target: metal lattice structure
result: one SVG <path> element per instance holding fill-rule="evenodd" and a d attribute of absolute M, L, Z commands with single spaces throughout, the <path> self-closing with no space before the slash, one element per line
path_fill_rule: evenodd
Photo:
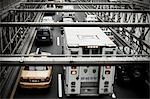
<path fill-rule="evenodd" d="M 146 8 L 144 10 L 138 9 L 134 9 L 132 3 L 125 3 L 125 5 L 121 5 L 124 4 L 120 2 L 118 3 L 114 2 L 110 3 L 104 2 L 99 3 L 92 1 L 91 1 L 84 3 L 86 1 L 82 0 L 81 5 L 80 2 L 74 3 L 70 3 L 75 5 L 80 5 L 80 9 L 69 10 L 57 9 L 48 9 L 50 10 L 42 9 L 38 9 L 43 7 L 39 4 L 43 4 L 42 5 L 48 4 L 47 2 L 42 3 L 42 2 L 37 3 L 35 6 L 35 2 L 24 3 L 20 3 L 20 6 L 16 9 L 12 9 L 8 11 L 7 16 L 8 17 L 2 18 L 1 27 L 2 25 L 1 32 L 1 53 L 5 54 L 6 53 L 15 53 L 17 49 L 27 34 L 27 33 L 30 28 L 30 27 L 37 26 L 70 26 L 68 25 L 77 26 L 92 26 L 109 27 L 110 29 L 114 34 L 116 38 L 116 42 L 118 42 L 118 44 L 123 46 L 124 48 L 127 47 L 129 48 L 129 51 L 124 53 L 131 54 L 149 54 L 150 52 L 149 38 L 150 32 L 150 19 L 150 10 Z M 52 12 L 50 11 L 63 12 L 84 12 L 87 14 L 96 14 L 101 22 L 91 23 L 80 22 L 76 23 L 52 23 L 46 24 L 48 23 L 42 23 L 34 22 L 34 20 L 37 14 L 37 12 Z M 61 4 L 66 5 L 68 5 L 69 3 L 60 3 Z M 59 4 L 57 3 L 48 3 L 50 4 Z"/>
<path fill-rule="evenodd" d="M 88 64 L 93 65 L 105 65 L 112 64 L 117 66 L 118 65 L 122 64 L 126 65 L 135 64 L 149 64 L 150 62 L 150 55 L 49 55 L 51 56 L 45 55 L 9 55 L 5 54 L 7 55 L 1 55 L 0 57 L 2 60 L 1 59 L 1 64 L 6 65 L 18 65 L 23 64 L 21 65 L 30 64 L 39 65 L 43 64 L 60 65 L 68 65 L 72 64 L 79 65 L 84 65 Z"/>
<path fill-rule="evenodd" d="M 132 11 L 134 10 L 135 12 L 136 7 L 135 5 L 139 5 L 139 2 L 137 2 L 134 0 L 132 3 L 134 2 L 134 5 L 129 5 L 128 6 L 128 7 L 120 5 L 96 5 L 90 6 L 88 5 L 80 6 L 80 8 L 85 9 L 106 9 L 104 10 L 113 9 L 118 9 L 122 10 L 122 12 L 89 12 L 85 14 L 96 14 L 101 21 L 103 22 L 107 22 L 126 23 L 150 23 L 150 12 L 141 12 L 133 13 Z M 150 49 L 149 40 L 150 32 L 148 27 L 138 27 L 134 26 L 136 27 L 122 27 L 110 28 L 113 32 L 117 39 L 119 41 L 119 38 L 121 41 L 119 43 L 124 46 L 128 46 L 130 50 L 131 51 L 125 53 L 136 53 L 138 54 L 141 53 L 149 54 L 150 52 L 149 47 Z M 148 3 L 149 4 L 143 3 L 147 6 L 142 9 L 143 11 L 144 11 L 150 8 L 149 7 L 148 5 L 150 5 L 149 3 Z M 131 10 L 131 12 L 125 12 L 124 11 L 126 9 Z M 88 2 L 95 2 L 97 1 L 92 0 Z M 81 1 L 83 2 L 85 0 L 81 0 L 80 3 Z M 144 4 L 140 5 L 143 6 L 143 5 Z M 140 10 L 142 10 L 141 9 L 137 9 Z"/>
<path fill-rule="evenodd" d="M 123 64 L 146 64 L 146 66 L 150 64 L 150 55 L 149 57 L 150 51 L 150 4 L 149 0 L 145 0 L 141 2 L 137 0 L 127 1 L 123 1 L 121 0 L 113 2 L 105 2 L 109 0 L 79 0 L 76 2 L 66 2 L 62 3 L 54 2 L 43 2 L 46 0 L 23 0 L 26 2 L 18 2 L 8 9 L 6 11 L 4 8 L 0 14 L 0 21 L 1 19 L 0 28 L 0 54 L 4 54 L 0 56 L 0 65 L 1 70 L 0 72 L 2 75 L 3 79 L 0 83 L 3 87 L 7 80 L 4 78 L 8 78 L 16 69 L 16 67 L 10 67 L 10 65 L 31 64 L 66 64 L 64 65 L 71 64 L 78 64 L 82 65 L 89 64 L 118 64 L 122 65 Z M 63 55 L 65 56 L 60 55 L 42 56 L 18 55 L 18 56 L 13 54 L 20 53 L 29 53 L 30 49 L 29 44 L 34 41 L 35 32 L 31 33 L 31 31 L 35 31 L 35 27 L 40 26 L 70 26 L 68 25 L 77 26 L 91 26 L 108 27 L 112 32 L 115 37 L 115 40 L 119 47 L 121 46 L 123 51 L 124 55 L 120 55 L 112 56 L 114 55 L 102 56 L 73 56 Z M 43 12 L 52 12 L 50 11 L 61 12 L 85 12 L 86 15 L 91 14 L 97 15 L 100 22 L 92 23 L 79 22 L 77 23 L 43 23 L 39 22 L 42 16 L 43 16 Z M 42 7 L 48 4 L 61 5 L 78 5 L 80 9 L 69 10 L 55 9 L 46 10 Z M 12 4 L 16 0 L 11 0 Z M 25 52 L 20 52 L 24 48 Z M 0 90 L 0 92 L 4 92 L 4 90 Z M 26 47 L 23 45 L 26 44 Z M 6 4 L 2 4 L 5 6 Z"/>
<path fill-rule="evenodd" d="M 28 27 L 27 28 L 25 27 L 0 27 L 0 54 L 5 53 L 9 54 L 20 53 L 28 53 L 27 50 L 29 49 L 27 49 L 30 45 L 28 44 L 31 43 L 25 40 L 28 38 L 30 41 L 30 37 L 31 39 L 33 34 L 30 34 L 29 36 L 28 31 L 29 31 L 32 29 Z M 34 21 L 38 20 L 37 15 L 42 15 L 39 13 L 18 13 L 10 10 L 13 8 L 17 8 L 19 9 L 24 7 L 20 5 L 20 0 L 2 0 L 1 4 L 0 21 L 3 22 L 19 22 L 17 21 L 25 22 Z M 0 64 L 0 80 L 1 78 L 0 85 L 1 85 L 0 92 L 0 96 L 1 98 L 5 98 L 10 96 L 10 93 L 8 92 L 12 91 L 13 85 L 14 87 L 14 82 L 17 80 L 13 78 L 18 76 L 20 69 L 20 67 L 11 67 L 10 65 L 6 66 L 2 66 L 4 65 Z M 29 5 L 28 8 L 39 8 L 42 6 L 37 5 L 33 6 Z M 25 0 L 23 1 L 27 1 L 34 2 L 38 0 Z M 8 82 L 11 87 L 6 86 L 8 85 L 7 84 Z M 32 31 L 34 29 L 33 27 Z M 24 43 L 25 41 L 27 42 L 25 43 Z M 28 45 L 29 45 L 29 46 L 25 46 Z"/>
<path fill-rule="evenodd" d="M 131 2 L 100 2 L 93 0 L 95 1 L 90 0 L 89 2 L 84 2 L 86 1 L 82 0 L 81 4 L 79 3 L 81 2 L 73 2 L 69 3 L 65 2 L 66 3 L 60 3 L 61 4 L 66 5 L 70 4 L 77 5 L 84 5 L 79 7 L 83 9 L 79 9 L 71 10 L 53 9 L 51 10 L 39 9 L 31 9 L 34 8 L 40 8 L 41 6 L 40 4 L 44 5 L 47 4 L 60 4 L 58 3 L 54 3 L 42 2 L 37 3 L 33 2 L 21 2 L 19 7 L 17 9 L 13 9 L 9 10 L 8 15 L 8 17 L 4 18 L 2 18 L 2 22 L 18 22 L 19 25 L 19 22 L 34 22 L 34 20 L 32 20 L 36 18 L 33 17 L 36 12 L 46 12 L 55 11 L 60 12 L 64 11 L 66 12 L 70 11 L 79 12 L 88 12 L 88 14 L 94 14 L 98 15 L 99 19 L 104 22 L 108 22 L 125 23 L 133 23 L 137 24 L 141 23 L 144 25 L 143 23 L 149 23 L 150 19 L 149 9 L 145 8 L 144 10 L 139 9 L 133 10 L 133 8 L 135 5 L 135 3 Z M 149 28 L 145 25 L 147 27 L 141 26 L 143 27 L 137 27 L 135 24 L 135 27 L 116 27 L 114 32 L 115 32 L 121 36 L 125 39 L 125 43 L 127 40 L 129 44 L 128 45 L 132 46 L 132 45 L 137 49 L 134 49 L 140 53 L 144 48 L 144 53 L 149 53 L 149 42 L 146 42 L 150 39 L 148 38 L 147 38 L 149 34 Z M 1 34 L 1 53 L 8 53 L 15 52 L 19 45 L 18 42 L 19 44 L 24 36 L 25 38 L 25 31 L 26 33 L 28 29 L 24 27 L 25 28 L 9 27 L 5 27 L 0 30 L 4 33 Z M 143 44 L 144 44 L 143 47 L 139 46 Z M 142 44 L 139 45 L 140 41 Z M 8 33 L 11 31 L 12 31 L 12 33 Z M 141 39 L 141 41 L 138 40 Z M 133 42 L 132 43 L 132 44 L 129 43 Z M 137 44 L 138 42 L 138 46 Z M 136 44 L 136 48 L 135 46 Z"/>
<path fill-rule="evenodd" d="M 142 54 L 146 55 L 150 53 L 149 37 L 150 33 L 150 11 L 148 8 L 142 9 L 134 9 L 135 5 L 133 7 L 133 3 L 126 2 L 101 2 L 97 3 L 97 1 L 92 1 L 86 2 L 83 0 L 82 1 L 69 3 L 65 2 L 66 3 L 58 3 L 50 2 L 52 3 L 44 2 L 37 2 L 39 3 L 33 2 L 26 2 L 28 3 L 22 2 L 20 4 L 20 8 L 15 9 L 11 9 L 8 14 L 7 20 L 3 22 L 1 22 L 2 29 L 2 33 L 1 37 L 5 39 L 1 39 L 1 53 L 5 53 L 5 51 L 8 51 L 14 53 L 17 48 L 18 48 L 19 44 L 18 45 L 18 40 L 22 41 L 25 36 L 30 27 L 47 26 L 91 26 L 108 27 L 113 33 L 119 46 L 123 46 L 124 55 L 125 54 Z M 35 22 L 34 19 L 34 13 L 51 12 L 51 11 L 60 12 L 85 12 L 86 16 L 88 14 L 96 14 L 101 22 L 90 23 L 86 22 L 66 23 L 61 22 L 51 23 L 47 23 Z M 61 9 L 52 9 L 46 10 L 48 9 L 42 9 L 41 5 L 45 5 L 48 4 L 59 4 L 68 5 L 72 4 L 75 5 L 79 5 L 80 9 L 67 10 Z M 19 27 L 19 31 L 16 32 L 16 26 Z M 14 32 L 10 33 L 9 33 L 10 31 L 11 30 Z M 15 34 L 13 35 L 15 36 L 10 35 L 8 34 Z M 127 52 L 125 49 L 128 48 Z M 22 16 L 23 14 L 23 17 L 19 17 Z M 122 4 L 125 3 L 125 5 Z M 37 4 L 36 6 L 34 5 Z"/>
<path fill-rule="evenodd" d="M 27 33 L 30 28 L 29 27 L 25 28 L 27 27 L 3 27 L 2 29 L 1 27 L 1 32 L 2 32 L 0 36 L 1 38 L 1 42 L 0 47 L 1 45 L 0 53 L 9 53 L 11 54 L 16 53 L 19 47 L 20 45 L 21 47 L 21 43 L 23 40 L 27 35 Z M 31 12 L 23 13 L 25 12 L 19 13 L 18 12 L 9 10 L 8 12 L 2 12 L 1 15 L 2 13 L 1 17 L 2 15 L 1 20 L 1 22 L 25 22 L 36 21 L 37 19 L 37 15 L 41 15 L 40 14 L 36 12 L 32 13 Z M 41 6 L 39 5 L 34 5 L 36 6 L 28 5 L 30 6 L 26 6 L 26 8 L 30 9 L 32 8 L 36 9 L 34 8 L 41 8 Z M 19 9 L 25 8 L 25 7 L 20 5 L 20 6 L 15 7 Z"/>

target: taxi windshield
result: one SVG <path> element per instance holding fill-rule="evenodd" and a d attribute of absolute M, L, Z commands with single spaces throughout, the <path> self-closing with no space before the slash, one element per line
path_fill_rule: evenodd
<path fill-rule="evenodd" d="M 48 70 L 48 67 L 46 66 L 25 66 L 24 70 L 35 71 L 41 71 Z"/>

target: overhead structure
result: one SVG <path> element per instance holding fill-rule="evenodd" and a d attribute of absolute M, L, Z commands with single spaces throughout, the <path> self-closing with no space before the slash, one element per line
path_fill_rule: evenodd
<path fill-rule="evenodd" d="M 122 2 L 116 2 L 118 3 L 114 2 L 20 2 L 20 5 L 42 5 L 51 4 L 55 4 L 68 5 L 129 5 L 132 3 Z"/>
<path fill-rule="evenodd" d="M 49 23 L 45 22 L 46 23 L 42 22 L 1 22 L 0 25 L 2 27 L 14 27 L 18 26 L 22 27 L 20 26 L 31 27 L 46 26 L 59 26 L 76 27 L 83 26 L 81 27 L 86 26 L 93 27 L 97 26 L 102 27 L 145 27 L 150 28 L 150 23 L 122 23 L 110 22 L 112 23 L 106 22 L 97 22 L 93 23 L 85 22 L 70 22 L 72 23 L 68 22 L 69 23 L 65 22 L 58 22 L 54 23 L 54 22 Z"/>
<path fill-rule="evenodd" d="M 132 9 L 134 10 L 130 9 L 47 9 L 49 10 L 45 9 L 13 9 L 10 11 L 24 12 L 52 12 L 50 11 L 58 12 L 122 12 L 126 13 L 124 12 L 133 13 L 150 13 L 150 10 L 136 10 Z"/>
<path fill-rule="evenodd" d="M 119 65 L 123 65 L 127 64 L 129 66 L 133 66 L 137 64 L 144 66 L 149 66 L 150 62 L 150 8 L 150 4 L 149 0 L 143 0 L 147 2 L 143 2 L 139 0 L 135 0 L 121 1 L 121 0 L 113 2 L 97 2 L 97 0 L 82 0 L 77 0 L 77 2 L 65 2 L 61 3 L 51 2 L 43 2 L 44 0 L 32 0 L 33 2 L 22 2 L 15 4 L 15 6 L 2 10 L 0 14 L 1 18 L 0 27 L 0 64 L 2 67 L 0 74 L 4 75 L 7 71 L 7 78 L 13 74 L 11 73 L 16 73 L 16 67 L 10 67 L 10 65 L 15 66 L 21 66 L 25 64 L 34 64 L 32 65 L 43 64 L 61 65 L 63 64 L 68 65 L 72 64 L 83 65 L 89 64 L 94 65 L 101 64 L 105 65 L 110 64 Z M 98 26 L 110 29 L 113 34 L 115 38 L 115 42 L 116 42 L 119 49 L 123 51 L 124 55 L 118 55 L 112 56 L 114 55 L 102 56 L 78 56 L 70 55 L 72 56 L 64 55 L 38 56 L 21 55 L 20 53 L 29 53 L 35 37 L 35 28 L 38 26 L 70 26 L 68 25 L 77 26 Z M 52 12 L 50 11 L 61 12 L 84 12 L 85 15 L 92 14 L 97 15 L 100 22 L 94 23 L 79 22 L 73 23 L 63 23 L 59 22 L 53 23 L 39 23 L 40 20 L 43 16 L 44 12 Z M 80 9 L 69 10 L 57 9 L 48 9 L 50 10 L 43 9 L 43 5 L 44 6 L 48 4 L 61 5 L 79 5 Z M 1 83 L 4 79 L 3 78 L 0 82 L 4 89 L 6 87 Z M 0 93 L 4 93 L 5 90 L 0 90 Z M 19 56 L 14 54 L 19 53 Z M 23 48 L 25 51 L 21 52 Z"/>
<path fill-rule="evenodd" d="M 29 30 L 31 33 L 31 28 L 20 27 L 16 27 L 12 29 L 13 28 L 0 27 L 0 54 L 8 53 L 7 54 L 21 53 L 23 54 L 28 53 L 30 52 L 31 40 L 33 37 L 33 33 L 28 34 Z M 16 13 L 9 11 L 10 9 L 15 8 L 21 8 L 19 5 L 19 0 L 2 0 L 0 9 L 1 9 L 0 14 L 0 23 L 3 22 L 9 22 L 14 21 L 14 22 L 19 21 L 26 22 L 33 21 L 37 21 L 40 19 L 37 17 L 41 16 L 41 13 L 34 12 L 32 13 L 25 13 L 27 14 L 21 13 Z M 16 85 L 14 85 L 17 81 L 16 79 L 19 73 L 20 69 L 20 67 L 12 67 L 9 65 L 10 66 L 5 66 L 1 64 L 0 65 L 0 86 L 0 98 L 11 98 L 13 97 L 9 97 L 13 89 L 13 93 L 14 92 L 13 87 Z M 28 6 L 28 8 L 39 8 L 42 6 L 38 6 L 37 5 L 33 6 Z M 35 28 L 32 28 L 32 30 L 33 32 Z M 40 1 L 44 1 L 42 0 L 37 0 Z M 36 0 L 31 0 L 34 1 Z M 28 37 L 28 41 L 27 39 Z M 27 43 L 24 43 L 25 42 Z"/>
<path fill-rule="evenodd" d="M 111 26 L 111 27 L 115 27 L 115 31 L 119 32 L 116 34 L 125 36 L 126 32 L 127 33 L 133 36 L 137 41 L 133 40 L 131 41 L 136 42 L 140 40 L 138 38 L 142 37 L 143 40 L 147 35 L 149 35 L 150 9 L 146 8 L 142 9 L 133 9 L 135 8 L 137 4 L 136 0 L 134 0 L 131 2 L 124 1 L 108 2 L 98 2 L 94 0 L 88 0 L 90 1 L 86 2 L 83 0 L 77 0 L 77 2 L 65 2 L 61 3 L 55 2 L 20 2 L 15 9 L 9 9 L 7 13 L 3 11 L 2 12 L 1 14 L 3 14 L 1 20 L 2 23 L 0 25 L 1 27 L 6 26 L 5 28 L 1 28 L 1 32 L 4 32 L 0 35 L 1 37 L 1 48 L 0 53 L 11 53 L 11 52 L 15 53 L 19 45 L 18 42 L 20 43 L 24 40 L 20 37 L 25 37 L 28 30 L 32 23 L 30 23 L 30 22 L 35 22 L 35 20 L 30 20 L 35 18 L 36 17 L 32 17 L 37 14 L 42 15 L 43 12 L 49 12 L 53 11 L 60 12 L 68 12 L 72 11 L 77 12 L 83 12 L 87 13 L 96 14 L 99 18 L 105 22 L 110 22 Z M 64 5 L 68 5 L 72 4 L 73 5 L 77 5 L 81 6 L 82 5 L 81 9 L 68 10 L 60 9 L 48 9 L 50 10 L 43 9 L 42 5 L 46 5 L 44 4 L 55 4 L 55 5 L 59 4 Z M 8 25 L 2 22 L 7 22 L 11 26 L 13 25 L 10 24 L 13 24 L 17 26 L 20 26 L 15 23 L 9 23 L 10 22 L 18 22 L 18 23 L 19 24 L 28 24 L 28 28 L 22 27 L 21 26 L 19 30 L 15 27 L 7 27 Z M 141 36 L 136 38 L 133 35 L 137 33 L 132 34 L 134 33 L 132 32 L 141 32 L 141 30 L 144 32 Z M 58 24 L 64 25 L 66 26 L 70 24 L 62 23 L 54 23 L 53 26 L 59 26 Z M 88 26 L 90 24 L 88 23 L 71 23 L 76 25 L 78 24 Z M 143 2 L 141 6 L 145 5 L 146 6 L 150 5 L 149 4 Z M 148 42 L 144 40 L 145 44 L 148 45 L 150 44 Z M 130 25 L 131 26 L 126 27 L 126 23 Z M 20 22 L 29 22 L 29 23 L 23 23 L 19 23 Z M 97 27 L 96 23 L 92 25 Z M 120 24 L 120 23 L 123 25 L 118 26 L 116 26 Z M 13 36 L 9 34 L 14 34 L 13 37 L 11 37 Z M 100 22 L 99 26 L 102 26 Z M 18 38 L 15 41 L 14 38 Z M 113 22 L 118 22 L 114 24 Z M 122 33 L 123 34 L 118 34 L 118 33 Z M 106 27 L 108 26 L 110 25 L 106 25 Z M 9 35 L 9 39 L 8 36 L 5 35 Z M 128 39 L 130 38 L 126 36 Z M 88 25 L 84 25 L 87 24 L 89 24 Z M 106 24 L 102 25 L 105 26 L 105 25 Z M 134 25 L 135 27 L 132 26 Z M 5 32 L 8 31 L 10 32 Z M 143 49 L 146 50 L 148 49 Z"/>
<path fill-rule="evenodd" d="M 93 65 L 106 65 L 110 64 L 115 65 L 122 65 L 129 64 L 127 65 L 134 64 L 145 64 L 149 65 L 150 63 L 150 55 L 49 55 L 51 56 L 45 55 L 13 55 L 0 55 L 1 61 L 0 59 L 0 64 L 2 65 L 21 66 L 26 64 L 33 65 L 49 64 L 56 65 L 68 65 L 72 64 L 79 65 L 84 65 L 88 64 Z"/>
<path fill-rule="evenodd" d="M 123 46 L 123 49 L 125 53 L 131 54 L 134 49 L 137 53 L 143 53 L 149 54 L 150 52 L 149 45 L 150 41 L 149 43 L 150 32 L 148 27 L 143 28 L 141 27 L 118 27 L 114 28 L 110 27 L 108 28 L 110 29 L 117 40 L 115 40 L 118 44 L 118 46 Z M 120 12 L 85 12 L 86 15 L 90 14 L 95 15 L 97 15 L 98 19 L 102 22 L 108 22 L 113 23 L 111 22 L 122 23 L 150 23 L 150 13 L 144 13 L 138 12 L 140 13 Z M 105 10 L 114 9 L 112 8 L 122 10 L 127 9 L 132 11 L 133 10 L 149 10 L 150 4 L 150 2 L 146 1 L 147 5 L 146 6 L 145 2 L 138 2 L 137 0 L 133 0 L 133 2 L 129 2 L 135 5 L 131 6 L 130 7 L 132 8 L 127 8 L 123 6 L 118 6 L 100 5 L 91 5 L 93 6 L 85 5 L 79 5 L 80 9 L 103 9 Z M 140 8 L 137 8 L 137 4 L 141 4 Z M 83 2 L 85 0 L 76 0 L 79 2 Z M 130 50 L 126 51 L 125 50 L 127 46 L 129 49 Z M 96 2 L 93 0 L 89 0 L 89 2 Z M 144 5 L 145 3 L 145 7 Z M 144 40 L 144 44 L 143 42 Z"/>

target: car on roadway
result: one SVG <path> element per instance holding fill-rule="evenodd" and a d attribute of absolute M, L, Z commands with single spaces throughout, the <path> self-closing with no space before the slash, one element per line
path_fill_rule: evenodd
<path fill-rule="evenodd" d="M 97 15 L 87 15 L 85 19 L 86 22 L 98 22 L 98 20 Z"/>
<path fill-rule="evenodd" d="M 69 17 L 62 18 L 62 21 L 65 22 L 75 22 L 75 20 L 74 19 Z M 61 35 L 65 34 L 64 33 L 63 25 L 60 29 L 61 31 Z"/>
<path fill-rule="evenodd" d="M 71 18 L 75 19 L 75 12 L 62 12 L 62 18 Z M 74 6 L 72 5 L 64 5 L 63 8 L 63 10 L 73 10 L 74 8 Z"/>
<path fill-rule="evenodd" d="M 74 22 L 74 19 L 72 18 L 63 18 L 63 22 Z"/>
<path fill-rule="evenodd" d="M 47 88 L 50 86 L 52 78 L 52 66 L 48 65 L 43 65 L 41 66 L 37 65 L 39 66 L 33 65 L 24 65 L 26 66 L 22 67 L 21 71 L 20 80 L 19 84 L 21 88 L 25 88 L 30 89 L 36 88 L 40 89 Z M 38 48 L 37 51 L 38 49 L 38 53 L 36 50 L 36 53 L 32 53 L 29 55 L 50 55 L 50 53 L 44 52 L 40 52 Z"/>
<path fill-rule="evenodd" d="M 58 3 L 62 3 L 66 1 L 64 0 L 54 0 L 54 2 Z M 61 4 L 56 4 L 57 9 L 58 8 L 62 8 L 64 6 Z"/>
<path fill-rule="evenodd" d="M 54 23 L 54 20 L 52 16 L 47 16 L 45 15 L 42 20 L 42 22 L 47 23 Z M 54 27 L 53 27 L 46 27 L 52 29 L 53 31 Z"/>
<path fill-rule="evenodd" d="M 43 8 L 48 10 L 51 9 L 49 10 L 53 9 L 57 9 L 56 8 L 55 4 L 48 4 L 43 7 Z M 44 14 L 49 15 L 55 15 L 57 13 L 54 11 L 50 11 L 52 12 L 47 12 Z M 54 1 L 48 1 L 46 2 L 54 3 Z"/>
<path fill-rule="evenodd" d="M 50 44 L 51 46 L 53 43 L 53 37 L 51 29 L 47 27 L 41 27 L 37 29 L 36 40 L 36 44 L 37 46 L 40 45 Z"/>

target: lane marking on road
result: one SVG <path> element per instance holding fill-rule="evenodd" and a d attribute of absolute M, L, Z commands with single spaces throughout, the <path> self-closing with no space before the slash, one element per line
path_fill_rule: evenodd
<path fill-rule="evenodd" d="M 61 98 L 62 98 L 62 74 L 58 74 L 58 97 Z"/>
<path fill-rule="evenodd" d="M 60 40 L 58 36 L 57 39 L 57 46 L 60 46 Z"/>

